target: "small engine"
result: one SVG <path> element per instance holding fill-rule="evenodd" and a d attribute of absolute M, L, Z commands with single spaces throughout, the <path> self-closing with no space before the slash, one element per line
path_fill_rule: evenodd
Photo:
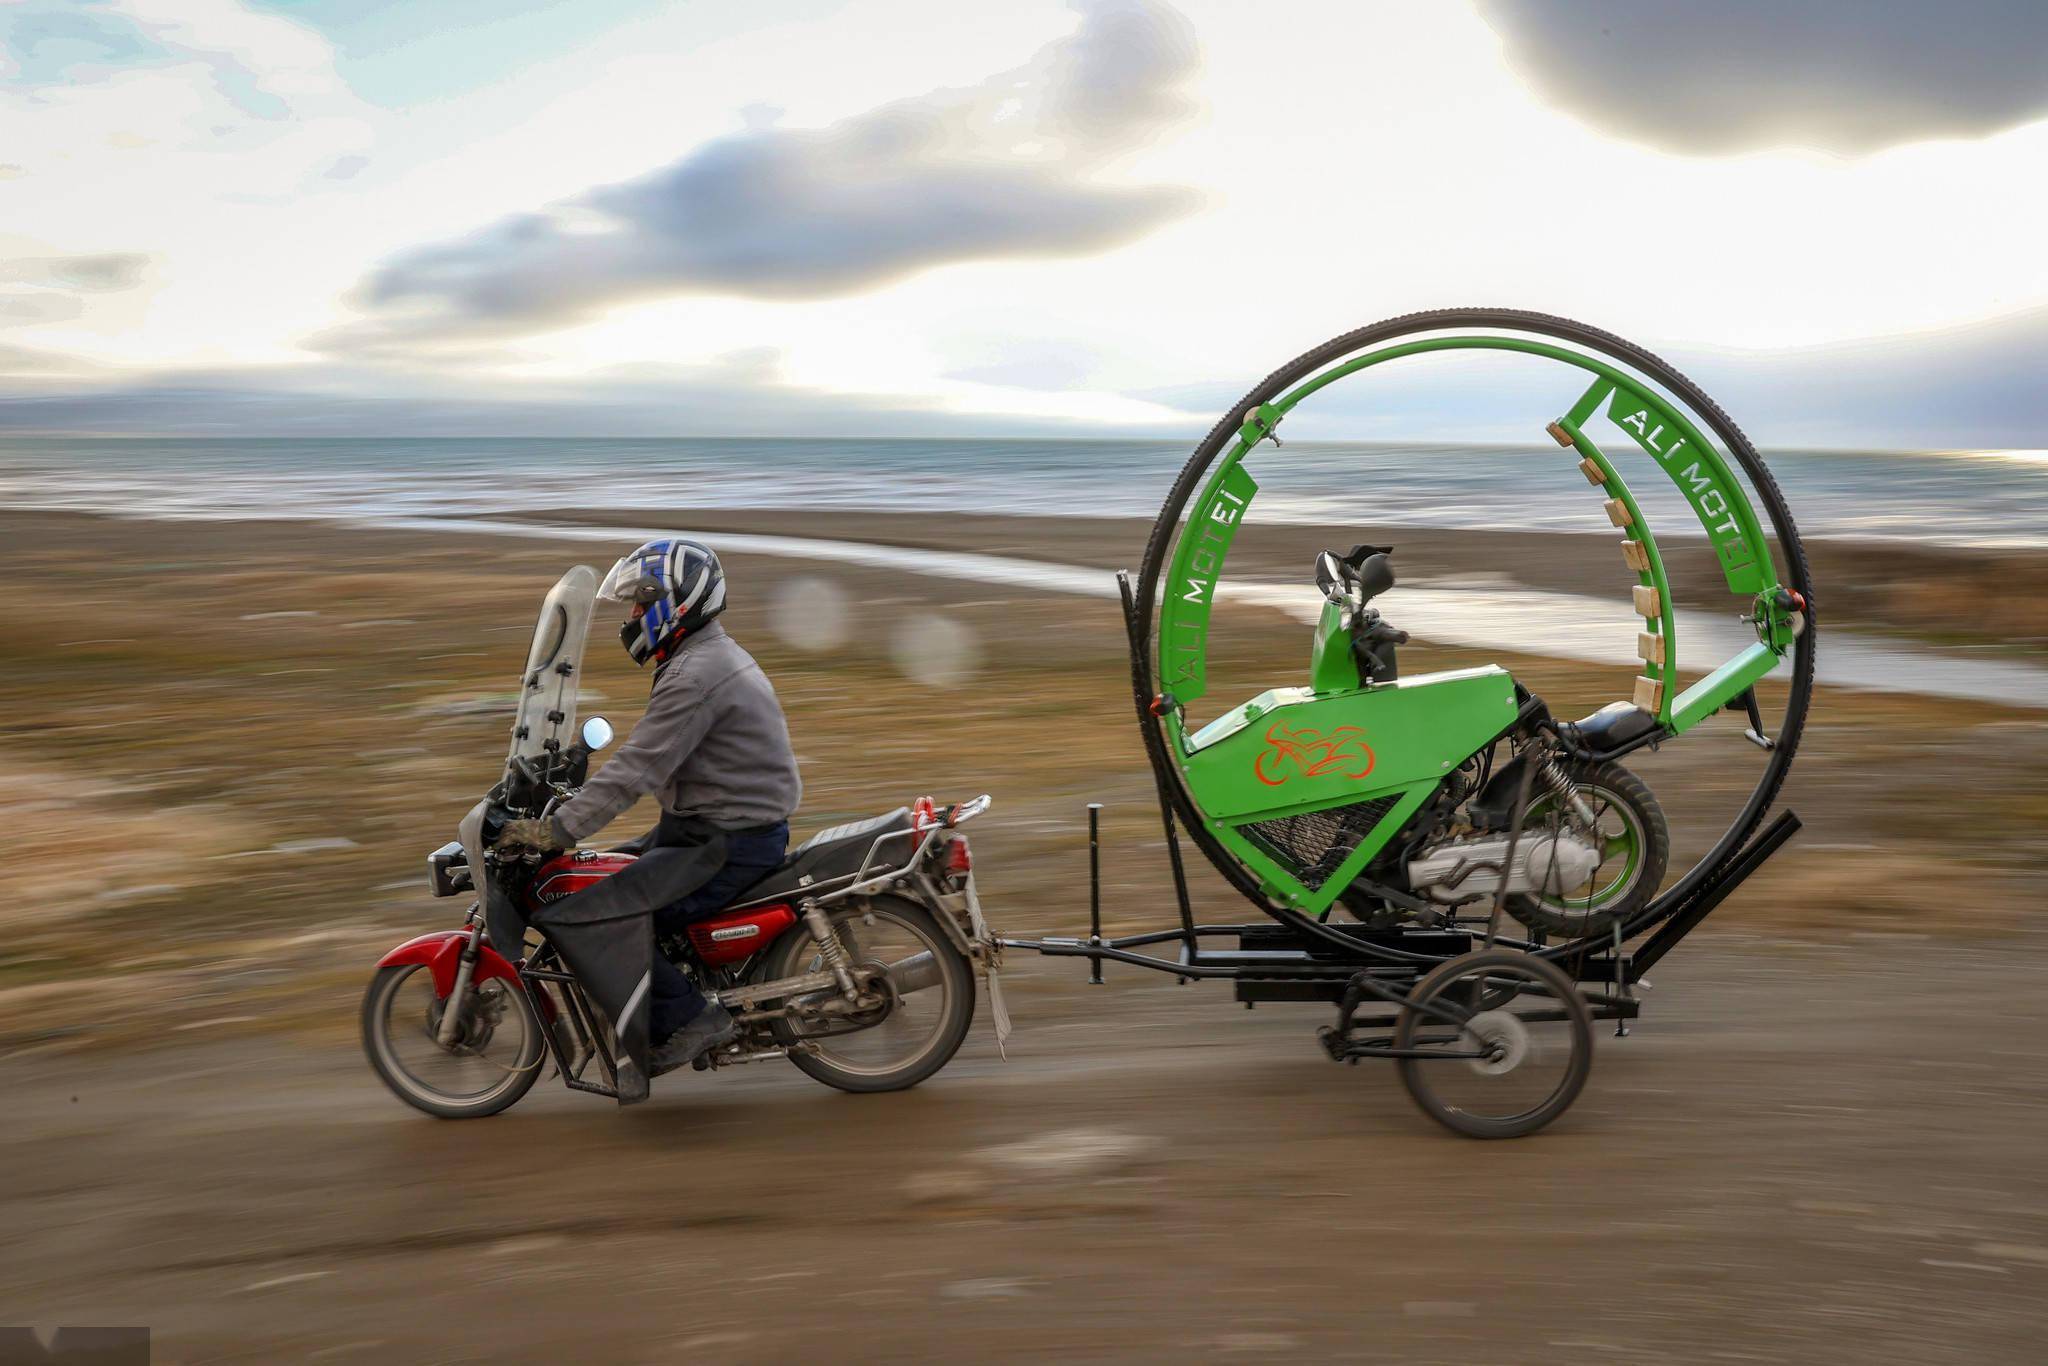
<path fill-rule="evenodd" d="M 1492 898 L 1499 889 L 1500 869 L 1508 853 L 1509 838 L 1499 835 L 1449 841 L 1431 848 L 1425 855 L 1407 863 L 1410 888 L 1439 904 L 1452 905 L 1480 898 Z M 1553 895 L 1577 889 L 1590 880 L 1601 864 L 1600 854 L 1591 841 L 1574 833 L 1526 832 L 1517 845 L 1507 885 L 1508 893 L 1547 893 Z"/>

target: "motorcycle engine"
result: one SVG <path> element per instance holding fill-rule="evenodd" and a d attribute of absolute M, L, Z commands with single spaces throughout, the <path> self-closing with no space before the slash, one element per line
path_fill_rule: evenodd
<path fill-rule="evenodd" d="M 1434 846 L 1406 865 L 1410 888 L 1438 904 L 1453 905 L 1479 898 L 1492 898 L 1499 890 L 1501 869 L 1507 857 L 1509 840 L 1504 834 L 1451 840 Z M 1515 849 L 1506 890 L 1513 893 L 1543 893 L 1553 895 L 1573 891 L 1588 882 L 1600 866 L 1601 856 L 1592 841 L 1573 832 L 1526 831 Z"/>

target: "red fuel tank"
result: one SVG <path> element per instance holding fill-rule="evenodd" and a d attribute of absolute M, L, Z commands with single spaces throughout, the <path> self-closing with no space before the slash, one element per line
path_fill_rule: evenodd
<path fill-rule="evenodd" d="M 778 904 L 725 914 L 690 925 L 687 931 L 693 947 L 704 964 L 715 966 L 740 961 L 752 956 L 796 924 L 797 916 L 789 906 Z"/>
<path fill-rule="evenodd" d="M 556 855 L 542 864 L 528 884 L 527 899 L 531 905 L 544 905 L 589 888 L 632 863 L 632 854 L 579 850 Z"/>

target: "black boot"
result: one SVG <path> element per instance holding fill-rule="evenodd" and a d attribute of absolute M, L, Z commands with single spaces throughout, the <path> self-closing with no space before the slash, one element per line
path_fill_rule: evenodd
<path fill-rule="evenodd" d="M 709 1051 L 732 1041 L 738 1035 L 738 1028 L 731 1014 L 717 1002 L 708 1002 L 704 1009 L 653 1050 L 650 1059 L 652 1075 L 658 1076 L 691 1063 Z"/>

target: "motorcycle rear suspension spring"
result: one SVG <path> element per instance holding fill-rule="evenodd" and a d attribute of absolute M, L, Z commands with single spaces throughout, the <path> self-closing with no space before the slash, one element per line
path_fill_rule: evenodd
<path fill-rule="evenodd" d="M 818 946 L 821 959 L 834 978 L 842 994 L 850 1001 L 858 995 L 858 989 L 851 972 L 847 956 L 827 913 L 815 902 L 807 902 L 804 907 L 803 914 L 807 928 Z"/>

